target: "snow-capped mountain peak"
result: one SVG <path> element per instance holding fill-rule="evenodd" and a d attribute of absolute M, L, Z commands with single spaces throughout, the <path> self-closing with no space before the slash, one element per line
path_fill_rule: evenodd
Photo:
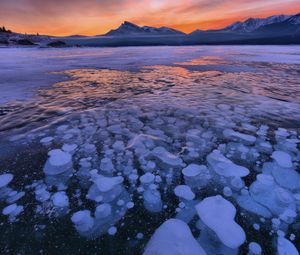
<path fill-rule="evenodd" d="M 293 16 L 288 19 L 287 22 L 289 22 L 291 24 L 295 25 L 299 25 L 300 23 L 300 13 L 298 14 Z"/>
<path fill-rule="evenodd" d="M 238 21 L 229 26 L 224 29 L 227 30 L 238 32 L 252 32 L 260 28 L 261 27 L 272 24 L 282 22 L 292 17 L 289 15 L 276 15 L 274 16 L 273 16 L 265 18 L 250 18 L 243 22 Z"/>
<path fill-rule="evenodd" d="M 150 35 L 148 36 L 155 35 L 181 35 L 185 34 L 181 32 L 171 28 L 165 27 L 155 28 L 157 27 L 145 26 L 141 27 L 137 25 L 127 21 L 126 21 L 122 23 L 120 27 L 114 30 L 109 31 L 106 35 L 107 36 L 122 36 L 143 35 Z"/>

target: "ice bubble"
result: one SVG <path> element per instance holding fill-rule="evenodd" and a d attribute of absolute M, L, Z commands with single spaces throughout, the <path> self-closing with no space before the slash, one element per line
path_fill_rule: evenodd
<path fill-rule="evenodd" d="M 11 174 L 3 174 L 1 175 L 0 176 L 0 188 L 2 188 L 6 186 L 12 181 L 13 177 L 13 175 Z"/>
<path fill-rule="evenodd" d="M 17 204 L 13 204 L 11 205 L 10 205 L 4 208 L 2 212 L 4 215 L 9 215 L 13 213 L 17 208 Z"/>
<path fill-rule="evenodd" d="M 183 162 L 182 161 L 179 157 L 169 152 L 163 147 L 157 147 L 150 153 L 162 161 L 164 163 L 170 166 L 177 167 L 177 166 L 181 166 Z"/>
<path fill-rule="evenodd" d="M 124 200 L 118 200 L 117 203 L 118 206 L 123 206 L 125 204 Z"/>
<path fill-rule="evenodd" d="M 117 228 L 113 226 L 114 227 L 110 227 L 108 230 L 108 234 L 113 236 L 114 235 L 117 233 Z"/>
<path fill-rule="evenodd" d="M 136 236 L 137 239 L 143 239 L 144 235 L 143 233 L 138 233 Z"/>
<path fill-rule="evenodd" d="M 193 187 L 205 186 L 209 181 L 211 178 L 209 171 L 205 165 L 190 164 L 185 168 L 182 171 L 182 172 L 184 176 L 185 182 L 188 186 Z"/>
<path fill-rule="evenodd" d="M 297 217 L 297 213 L 295 211 L 288 208 L 289 209 L 287 209 L 281 214 L 280 215 L 280 219 L 289 224 L 293 223 L 294 219 Z"/>
<path fill-rule="evenodd" d="M 17 201 L 25 195 L 25 192 L 20 192 L 14 191 L 10 193 L 6 200 L 7 203 L 12 204 L 10 203 L 15 203 Z"/>
<path fill-rule="evenodd" d="M 154 182 L 155 178 L 155 176 L 151 173 L 147 173 L 143 175 L 140 177 L 140 181 L 143 185 L 144 184 L 148 185 Z"/>
<path fill-rule="evenodd" d="M 122 184 L 124 180 L 124 178 L 120 176 L 114 177 L 106 177 L 102 175 L 98 175 L 97 173 L 93 174 L 92 173 L 92 178 L 91 178 L 94 183 L 90 188 L 86 197 L 97 202 L 103 202 L 105 203 L 110 202 L 117 198 L 123 191 L 124 189 Z"/>
<path fill-rule="evenodd" d="M 126 205 L 127 208 L 130 209 L 134 207 L 134 203 L 132 202 L 128 202 Z"/>
<path fill-rule="evenodd" d="M 85 210 L 83 211 L 79 211 L 73 214 L 71 218 L 72 222 L 74 223 L 75 227 L 80 234 L 84 234 L 83 235 L 91 230 L 92 230 L 94 224 L 94 220 L 91 216 L 91 214 L 89 210 Z"/>
<path fill-rule="evenodd" d="M 251 196 L 256 202 L 269 209 L 273 214 L 278 216 L 283 213 L 287 209 L 296 210 L 296 206 L 295 201 L 293 197 L 289 191 L 278 186 L 275 182 L 272 176 L 264 174 L 260 174 L 256 176 L 257 180 L 251 184 L 250 188 L 250 192 Z"/>
<path fill-rule="evenodd" d="M 278 255 L 299 255 L 299 253 L 294 245 L 288 240 L 283 237 L 278 237 L 277 247 L 277 251 Z"/>
<path fill-rule="evenodd" d="M 195 197 L 195 195 L 189 186 L 185 185 L 180 185 L 176 187 L 175 186 L 174 192 L 177 197 L 182 198 L 186 200 L 193 200 Z"/>
<path fill-rule="evenodd" d="M 62 148 L 62 150 L 68 153 L 73 154 L 77 148 L 78 146 L 75 144 L 64 144 Z"/>
<path fill-rule="evenodd" d="M 225 129 L 223 132 L 224 137 L 228 139 L 230 139 L 246 144 L 250 145 L 255 143 L 256 139 L 256 137 L 249 135 L 240 133 L 235 131 L 231 129 Z"/>
<path fill-rule="evenodd" d="M 260 225 L 256 223 L 254 223 L 253 226 L 254 229 L 258 231 L 260 230 Z"/>
<path fill-rule="evenodd" d="M 107 128 L 108 131 L 114 134 L 121 134 L 123 133 L 123 129 L 120 125 L 116 124 L 114 125 L 112 125 L 108 127 Z"/>
<path fill-rule="evenodd" d="M 69 126 L 67 125 L 60 125 L 62 126 L 58 126 L 56 129 L 57 132 L 63 132 L 67 130 Z"/>
<path fill-rule="evenodd" d="M 40 140 L 40 143 L 45 144 L 49 144 L 55 139 L 52 137 L 44 137 L 44 138 Z"/>
<path fill-rule="evenodd" d="M 108 173 L 109 173 L 113 172 L 114 168 L 112 161 L 110 158 L 103 158 L 101 161 L 100 165 L 100 169 L 105 172 Z"/>
<path fill-rule="evenodd" d="M 93 180 L 94 182 L 97 186 L 99 190 L 99 191 L 103 192 L 107 192 L 111 190 L 116 186 L 123 183 L 124 179 L 124 178 L 120 176 L 114 177 L 106 177 L 102 175 L 98 175 L 98 177 L 94 180 Z"/>
<path fill-rule="evenodd" d="M 23 210 L 23 206 L 19 206 L 15 203 L 5 207 L 2 212 L 4 216 L 5 215 L 8 215 L 10 219 L 10 221 L 13 221 L 17 215 L 18 216 Z"/>
<path fill-rule="evenodd" d="M 52 150 L 48 153 L 49 157 L 44 167 L 44 170 L 45 174 L 50 175 L 57 175 L 65 172 L 71 169 L 72 169 L 72 157 L 70 154 L 59 149 L 54 149 L 56 150 Z"/>
<path fill-rule="evenodd" d="M 272 157 L 279 166 L 285 168 L 290 168 L 294 165 L 292 163 L 292 159 L 291 157 L 288 153 L 281 151 L 276 151 L 274 152 L 273 152 L 271 157 Z"/>
<path fill-rule="evenodd" d="M 255 201 L 251 196 L 244 194 L 245 195 L 238 196 L 236 199 L 239 206 L 250 212 L 254 213 L 260 216 L 267 218 L 271 218 L 272 216 L 272 214 L 267 208 L 260 204 Z"/>
<path fill-rule="evenodd" d="M 230 202 L 226 200 L 221 196 L 217 195 L 219 196 L 209 197 L 205 199 L 196 206 L 197 213 L 204 224 L 216 233 L 221 242 L 228 247 L 233 249 L 237 248 L 245 242 L 246 238 L 244 230 L 237 224 L 234 220 L 236 213 L 236 209 Z"/>
<path fill-rule="evenodd" d="M 262 254 L 262 250 L 260 245 L 258 243 L 252 242 L 249 245 L 249 251 L 248 255 L 260 255 Z"/>
<path fill-rule="evenodd" d="M 57 193 L 53 194 L 52 199 L 51 197 L 54 206 L 64 208 L 64 207 L 68 207 L 69 205 L 69 200 L 67 195 L 66 192 L 61 191 L 59 192 L 55 192 Z"/>
<path fill-rule="evenodd" d="M 264 165 L 264 169 L 267 168 L 265 169 L 271 170 L 271 172 L 277 183 L 281 186 L 288 189 L 292 190 L 296 190 L 300 188 L 300 174 L 296 171 L 291 168 L 284 168 L 274 164 L 275 163 L 265 163 Z M 264 171 L 264 173 L 266 172 L 268 171 Z"/>
<path fill-rule="evenodd" d="M 272 147 L 271 143 L 264 141 L 262 141 L 258 143 L 257 147 L 258 151 L 265 153 L 272 153 Z"/>
<path fill-rule="evenodd" d="M 156 163 L 152 161 L 148 161 L 146 167 L 147 170 L 149 171 L 153 171 L 156 167 Z"/>
<path fill-rule="evenodd" d="M 233 193 L 232 194 L 232 190 L 228 187 L 224 187 L 223 192 L 224 196 L 229 197 L 231 197 Z"/>
<path fill-rule="evenodd" d="M 153 254 L 162 255 L 206 255 L 206 252 L 202 248 L 199 243 L 195 240 L 189 227 L 186 223 L 180 220 L 176 219 L 170 219 L 163 223 L 155 232 L 148 243 L 146 247 L 143 255 L 155 255 Z"/>
<path fill-rule="evenodd" d="M 143 194 L 144 201 L 144 205 L 147 210 L 154 213 L 159 212 L 162 210 L 162 204 L 160 192 L 156 190 L 147 189 Z"/>
<path fill-rule="evenodd" d="M 134 184 L 135 184 L 138 178 L 139 178 L 137 174 L 132 173 L 132 175 L 131 173 L 128 177 L 131 183 Z"/>
<path fill-rule="evenodd" d="M 248 175 L 250 171 L 246 168 L 235 164 L 227 158 L 221 154 L 221 152 L 217 150 L 215 150 L 207 156 L 207 160 L 212 169 L 219 175 L 226 177 L 243 177 Z"/>
<path fill-rule="evenodd" d="M 114 146 L 112 146 L 114 150 L 118 152 L 122 152 L 125 148 L 123 141 L 117 141 L 112 145 Z"/>
<path fill-rule="evenodd" d="M 105 218 L 111 215 L 112 210 L 110 204 L 106 203 L 104 204 L 102 204 L 96 207 L 95 215 L 96 219 L 100 219 Z"/>
<path fill-rule="evenodd" d="M 241 178 L 237 177 L 234 177 L 230 182 L 231 187 L 235 190 L 240 190 L 245 187 L 245 183 L 244 182 Z"/>
<path fill-rule="evenodd" d="M 40 202 L 44 202 L 48 200 L 50 197 L 50 193 L 47 191 L 45 186 L 40 186 L 42 187 L 37 187 L 36 191 L 35 189 L 35 194 L 36 200 Z"/>

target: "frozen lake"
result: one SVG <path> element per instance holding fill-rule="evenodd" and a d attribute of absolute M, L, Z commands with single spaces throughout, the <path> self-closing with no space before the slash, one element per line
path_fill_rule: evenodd
<path fill-rule="evenodd" d="M 144 254 L 154 254 L 161 252 L 163 239 L 177 231 L 187 234 L 184 240 L 177 240 L 178 250 L 193 246 L 195 254 L 247 254 L 249 248 L 254 255 L 261 248 L 264 254 L 298 254 L 300 233 L 299 229 L 300 195 L 300 148 L 300 46 L 201 46 L 195 47 L 70 48 L 64 49 L 0 48 L 0 175 L 1 237 L 0 244 L 1 254 Z M 178 235 L 164 241 L 172 246 Z M 221 218 L 226 223 L 222 228 Z"/>

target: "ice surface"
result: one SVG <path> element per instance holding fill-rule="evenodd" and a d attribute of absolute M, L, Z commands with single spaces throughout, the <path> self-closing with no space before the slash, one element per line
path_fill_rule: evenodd
<path fill-rule="evenodd" d="M 206 226 L 213 230 L 219 238 L 222 243 L 232 249 L 237 248 L 245 242 L 246 238 L 244 230 L 237 224 L 234 220 L 236 213 L 236 209 L 230 202 L 226 200 L 221 196 L 218 196 L 206 198 L 195 207 L 200 218 Z"/>
<path fill-rule="evenodd" d="M 24 204 L 25 214 L 20 219 L 22 225 L 26 220 L 37 229 L 42 220 L 45 225 L 56 217 L 69 213 L 75 228 L 82 237 L 95 239 L 119 228 L 114 236 L 105 236 L 111 240 L 117 240 L 120 247 L 131 245 L 140 248 L 157 223 L 161 223 L 173 215 L 191 225 L 198 241 L 208 254 L 236 254 L 247 251 L 248 242 L 241 249 L 242 238 L 235 238 L 242 230 L 234 221 L 236 210 L 239 215 L 238 222 L 246 230 L 249 241 L 261 240 L 261 248 L 266 252 L 276 249 L 276 234 L 281 237 L 290 237 L 291 242 L 297 236 L 298 216 L 300 209 L 300 196 L 298 110 L 297 74 L 299 70 L 297 66 L 256 63 L 226 62 L 228 58 L 237 58 L 241 53 L 240 47 L 217 48 L 207 53 L 200 48 L 188 47 L 175 50 L 165 49 L 182 59 L 189 52 L 215 55 L 184 63 L 175 63 L 170 66 L 154 66 L 126 72 L 109 69 L 81 69 L 71 70 L 76 56 L 69 56 L 67 52 L 83 53 L 81 49 L 61 51 L 54 51 L 49 62 L 59 64 L 55 67 L 41 66 L 41 68 L 57 68 L 70 60 L 66 80 L 48 88 L 41 88 L 39 95 L 28 102 L 15 102 L 2 108 L 5 118 L 0 120 L 4 145 L 4 164 L 16 177 L 12 188 L 0 182 L 0 197 L 4 208 L 17 201 Z M 107 63 L 111 60 L 93 49 L 85 49 L 87 54 L 79 65 L 111 65 L 118 68 L 141 67 L 145 62 L 128 62 L 139 52 L 153 52 L 153 48 L 120 49 L 121 61 Z M 226 218 L 230 205 L 207 206 L 216 207 L 221 215 L 215 230 L 211 228 L 201 219 L 195 224 L 197 217 L 196 204 L 206 203 L 207 199 L 221 193 L 236 206 L 231 216 Z M 139 213 L 146 209 L 150 216 L 147 231 L 136 228 L 132 221 L 143 224 L 144 217 Z M 43 174 L 39 166 L 47 154 L 46 150 L 50 150 Z M 293 98 L 283 91 L 281 85 L 289 79 L 288 89 Z M 3 229 L 14 232 L 18 228 L 3 222 Z M 222 226 L 229 229 L 226 240 L 221 241 Z M 35 86 L 34 70 L 30 70 L 28 78 Z M 145 61 L 150 64 L 164 61 L 161 57 L 153 59 Z M 23 150 L 16 158 L 17 165 L 13 157 L 19 146 Z M 115 54 L 116 49 L 103 49 L 108 55 Z M 138 231 L 144 232 L 144 241 L 137 239 Z M 103 56 L 99 63 L 89 53 Z M 129 240 L 119 239 L 125 229 Z M 257 247 L 252 244 L 248 251 L 254 253 Z M 256 53 L 260 47 L 246 48 Z M 44 232 L 51 235 L 61 228 Z M 8 215 L 8 221 L 13 222 L 16 217 Z M 67 245 L 70 239 L 58 240 Z M 32 194 L 36 199 L 28 202 Z M 202 67 L 207 72 L 198 72 Z M 130 52 L 125 59 L 124 52 Z M 174 193 L 180 198 L 174 200 Z M 285 57 L 295 58 L 285 53 Z M 286 128 L 278 128 L 279 124 Z"/>
<path fill-rule="evenodd" d="M 96 48 L 41 49 L 7 48 L 1 49 L 1 66 L 9 66 L 11 71 L 6 70 L 0 70 L 0 77 L 3 77 L 2 92 L 0 102 L 7 102 L 13 100 L 27 98 L 32 95 L 35 88 L 52 84 L 63 79 L 63 77 L 56 75 L 49 76 L 49 73 L 57 71 L 79 68 L 104 68 L 122 70 L 135 70 L 145 66 L 151 66 L 169 64 L 176 62 L 181 61 L 208 56 L 212 57 L 217 55 L 229 61 L 263 62 L 284 63 L 296 64 L 299 63 L 297 46 L 282 47 L 274 46 L 267 49 L 260 46 L 247 46 L 246 48 L 237 46 L 218 46 L 197 46 L 195 47 L 140 47 L 104 48 L 100 51 Z M 226 65 L 205 68 L 205 70 L 224 70 Z M 16 77 L 14 67 L 20 73 Z M 120 61 L 114 61 L 117 57 Z M 161 51 L 165 52 L 162 57 Z M 101 63 L 98 59 L 102 59 Z M 245 52 L 249 54 L 242 54 Z"/>
<path fill-rule="evenodd" d="M 193 236 L 191 231 L 188 225 L 182 221 L 177 219 L 170 219 L 163 223 L 155 232 L 151 238 L 145 249 L 144 255 L 175 255 L 173 254 L 182 255 L 205 255 L 206 253 L 195 239 Z"/>

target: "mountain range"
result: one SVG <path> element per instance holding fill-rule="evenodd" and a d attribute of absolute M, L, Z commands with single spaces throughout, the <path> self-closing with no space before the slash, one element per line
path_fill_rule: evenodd
<path fill-rule="evenodd" d="M 298 31 L 300 23 L 300 13 L 296 15 L 276 15 L 265 18 L 250 18 L 243 22 L 239 21 L 232 24 L 222 29 L 214 30 L 195 30 L 187 36 L 194 36 L 199 34 L 212 33 L 220 33 L 229 32 L 241 34 L 247 34 L 259 32 L 266 32 L 279 33 L 283 31 L 289 31 L 291 32 Z M 126 21 L 116 29 L 112 30 L 102 36 L 125 36 L 123 37 L 132 36 L 159 36 L 164 35 L 168 36 L 181 35 L 187 35 L 180 31 L 170 28 L 166 27 L 154 28 L 156 27 L 145 26 L 141 27 L 133 23 Z M 278 26 L 278 31 L 275 30 Z"/>
<path fill-rule="evenodd" d="M 21 39 L 21 43 L 32 41 L 35 44 L 42 45 L 50 42 L 54 40 L 59 40 L 59 46 L 64 43 L 68 46 L 78 45 L 79 46 L 99 46 L 106 47 L 133 46 L 178 45 L 205 45 L 260 44 L 300 44 L 300 13 L 293 15 L 277 15 L 264 18 L 250 18 L 244 21 L 239 21 L 221 29 L 213 30 L 196 30 L 189 34 L 167 27 L 162 27 L 158 28 L 149 26 L 139 26 L 133 23 L 126 21 L 121 24 L 118 28 L 114 29 L 103 35 L 95 36 L 79 36 L 81 35 L 62 37 L 55 37 L 20 34 L 0 30 L 0 44 L 13 45 Z"/>

